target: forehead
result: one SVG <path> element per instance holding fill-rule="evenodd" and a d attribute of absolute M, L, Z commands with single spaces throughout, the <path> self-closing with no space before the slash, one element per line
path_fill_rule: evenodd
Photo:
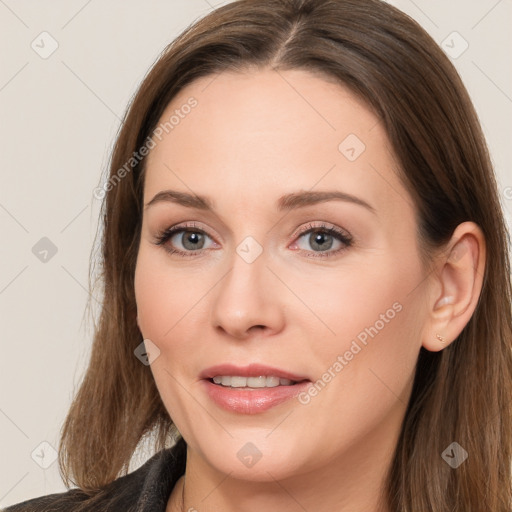
<path fill-rule="evenodd" d="M 240 73 L 226 72 L 201 78 L 185 87 L 167 107 L 159 122 L 161 132 L 148 158 L 145 188 L 145 201 L 164 188 L 190 189 L 208 196 L 212 190 L 220 200 L 239 201 L 241 206 L 249 200 L 261 201 L 286 192 L 337 187 L 345 192 L 361 195 L 371 204 L 384 209 L 395 201 L 408 198 L 394 170 L 396 166 L 387 136 L 377 116 L 356 96 L 345 87 L 304 70 L 277 71 L 268 69 Z"/>

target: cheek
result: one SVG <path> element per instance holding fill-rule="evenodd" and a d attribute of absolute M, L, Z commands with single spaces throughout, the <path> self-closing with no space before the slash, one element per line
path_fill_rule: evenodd
<path fill-rule="evenodd" d="M 336 407 L 339 395 L 350 391 L 350 395 L 356 402 L 361 398 L 378 408 L 388 399 L 394 400 L 407 393 L 421 344 L 421 333 L 422 319 L 419 289 L 413 292 L 421 280 L 421 270 L 412 250 L 408 255 L 402 253 L 399 265 L 395 255 L 375 261 L 373 265 L 344 268 L 340 274 L 329 279 L 318 279 L 315 285 L 301 281 L 296 293 L 310 299 L 316 317 L 309 322 L 308 330 L 313 333 L 313 324 L 324 333 L 316 336 L 317 340 L 309 354 L 309 360 L 317 362 L 315 377 L 321 380 L 319 387 L 325 382 L 332 392 L 326 392 L 321 400 L 332 400 L 332 406 Z M 318 317 L 328 329 L 318 323 Z"/>
<path fill-rule="evenodd" d="M 316 431 L 325 432 L 324 440 L 319 441 L 327 454 L 342 446 L 356 444 L 372 432 L 391 427 L 390 421 L 397 421 L 405 409 L 411 387 L 420 344 L 418 337 L 420 321 L 414 294 L 409 293 L 417 276 L 413 269 L 398 268 L 394 264 L 382 269 L 369 269 L 343 276 L 336 286 L 325 283 L 316 312 L 335 334 L 329 333 L 317 337 L 314 350 L 302 351 L 315 368 L 315 386 L 309 390 L 311 394 L 300 398 L 304 405 L 305 435 L 315 436 Z M 321 411 L 329 411 L 328 419 Z"/>
<path fill-rule="evenodd" d="M 198 291 L 194 290 L 193 273 L 176 272 L 167 265 L 161 255 L 151 248 L 140 247 L 134 279 L 134 283 L 138 322 L 143 338 L 151 340 L 160 350 L 160 354 L 150 366 L 155 382 L 166 408 L 173 419 L 177 419 L 179 424 L 184 423 L 183 416 L 186 412 L 187 394 L 183 396 L 183 389 L 180 385 L 182 379 L 176 370 L 176 361 L 187 361 L 187 345 L 183 330 L 188 320 L 187 313 L 198 300 Z M 188 366 L 181 363 L 178 367 Z"/>
<path fill-rule="evenodd" d="M 387 339 L 381 345 L 393 346 L 405 342 L 405 338 L 398 336 L 398 332 L 407 324 L 414 321 L 414 316 L 403 312 L 415 310 L 410 306 L 415 296 L 411 291 L 420 279 L 420 271 L 411 256 L 411 261 L 406 258 L 399 264 L 392 258 L 375 259 L 371 265 L 355 263 L 343 266 L 339 272 L 320 272 L 306 278 L 294 279 L 294 292 L 305 301 L 313 315 L 305 315 L 298 321 L 312 330 L 316 324 L 317 338 L 324 340 L 315 350 L 329 354 L 349 349 L 351 341 L 357 338 L 362 346 L 368 346 L 371 339 Z"/>
<path fill-rule="evenodd" d="M 172 336 L 172 333 L 181 322 L 186 321 L 186 315 L 194 306 L 202 294 L 198 287 L 201 282 L 194 271 L 188 272 L 177 271 L 167 264 L 165 260 L 165 255 L 159 254 L 153 249 L 141 248 L 137 262 L 134 284 L 139 326 L 144 337 L 154 340 L 157 344 L 167 338 Z"/>

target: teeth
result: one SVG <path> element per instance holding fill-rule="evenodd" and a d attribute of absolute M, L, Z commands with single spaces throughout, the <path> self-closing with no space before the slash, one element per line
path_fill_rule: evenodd
<path fill-rule="evenodd" d="M 292 380 L 280 378 L 273 376 L 245 377 L 239 376 L 216 376 L 212 378 L 215 384 L 219 384 L 226 387 L 241 388 L 239 387 L 259 388 L 283 386 L 288 386 L 293 384 Z"/>

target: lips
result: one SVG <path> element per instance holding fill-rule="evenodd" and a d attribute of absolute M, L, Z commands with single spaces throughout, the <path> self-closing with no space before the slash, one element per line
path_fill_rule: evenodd
<path fill-rule="evenodd" d="M 215 404 L 225 410 L 240 414 L 254 414 L 261 413 L 286 402 L 290 404 L 290 400 L 306 389 L 312 382 L 306 377 L 277 368 L 255 364 L 242 367 L 229 364 L 222 364 L 204 370 L 200 375 L 204 391 Z M 279 378 L 280 385 L 269 387 L 262 387 L 258 388 L 225 386 L 220 383 L 214 383 L 214 377 L 217 382 L 220 376 L 225 377 L 257 378 L 266 377 L 268 382 Z"/>

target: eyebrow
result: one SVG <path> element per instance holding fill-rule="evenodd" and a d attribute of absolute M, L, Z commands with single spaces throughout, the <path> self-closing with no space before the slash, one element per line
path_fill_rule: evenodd
<path fill-rule="evenodd" d="M 284 195 L 279 198 L 277 202 L 277 207 L 278 211 L 288 211 L 321 203 L 333 200 L 338 200 L 355 204 L 363 207 L 376 215 L 376 209 L 368 203 L 362 199 L 353 195 L 339 191 L 301 191 Z M 215 209 L 213 201 L 209 197 L 173 190 L 164 190 L 159 192 L 145 205 L 145 209 L 158 203 L 167 202 L 178 204 L 186 207 L 213 212 Z"/>

